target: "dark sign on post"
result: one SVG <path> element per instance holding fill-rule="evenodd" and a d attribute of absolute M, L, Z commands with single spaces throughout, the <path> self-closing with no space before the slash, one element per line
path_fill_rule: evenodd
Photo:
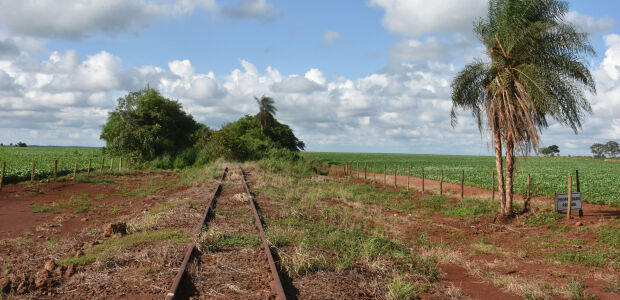
<path fill-rule="evenodd" d="M 556 211 L 559 212 L 566 212 L 568 209 L 568 194 L 556 194 Z M 571 208 L 571 210 L 579 210 L 581 216 L 582 206 L 582 201 L 581 194 L 582 193 L 578 192 L 576 193 L 572 193 Z"/>

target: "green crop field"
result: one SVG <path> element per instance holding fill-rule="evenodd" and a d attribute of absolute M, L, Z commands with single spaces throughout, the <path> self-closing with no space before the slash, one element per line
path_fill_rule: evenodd
<path fill-rule="evenodd" d="M 101 165 L 101 160 L 103 156 L 101 148 L 75 148 L 53 147 L 0 147 L 0 164 L 6 161 L 6 166 L 4 183 L 14 183 L 29 180 L 32 166 L 32 160 L 36 161 L 35 179 L 37 180 L 49 178 L 53 175 L 54 161 L 58 159 L 58 176 L 69 174 L 73 172 L 75 160 L 78 162 L 78 171 L 83 171 L 87 169 L 89 159 L 93 160 L 93 169 L 99 169 Z M 109 160 L 104 163 L 109 167 Z"/>
<path fill-rule="evenodd" d="M 516 168 L 516 181 L 515 192 L 522 193 L 526 190 L 527 174 L 531 174 L 531 186 L 533 195 L 542 195 L 552 197 L 557 193 L 567 193 L 568 176 L 573 175 L 573 188 L 576 192 L 576 183 L 575 172 L 579 169 L 581 192 L 585 202 L 592 203 L 620 206 L 620 162 L 586 158 L 575 158 L 561 157 L 547 158 L 530 157 L 526 158 L 518 158 Z M 491 181 L 492 173 L 495 169 L 495 158 L 490 156 L 425 155 L 411 154 L 341 153 L 307 152 L 306 156 L 311 159 L 316 159 L 343 166 L 345 161 L 359 162 L 362 170 L 365 162 L 370 172 L 376 163 L 376 171 L 383 172 L 384 164 L 387 165 L 388 173 L 393 173 L 396 166 L 399 174 L 406 174 L 408 164 L 412 169 L 412 176 L 421 177 L 421 168 L 424 167 L 425 177 L 430 179 L 439 180 L 440 169 L 444 168 L 444 181 L 460 184 L 461 170 L 465 170 L 465 185 L 491 189 Z"/>

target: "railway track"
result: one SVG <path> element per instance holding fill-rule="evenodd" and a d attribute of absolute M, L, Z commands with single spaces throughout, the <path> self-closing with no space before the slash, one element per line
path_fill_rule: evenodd
<path fill-rule="evenodd" d="M 209 199 L 208 205 L 200 221 L 197 225 L 195 241 L 189 243 L 181 266 L 165 299 L 211 298 L 232 299 L 246 298 L 257 299 L 287 299 L 268 243 L 263 230 L 263 225 L 259 215 L 254 197 L 250 194 L 245 174 L 241 168 L 230 170 L 226 168 L 222 174 L 219 185 Z"/>

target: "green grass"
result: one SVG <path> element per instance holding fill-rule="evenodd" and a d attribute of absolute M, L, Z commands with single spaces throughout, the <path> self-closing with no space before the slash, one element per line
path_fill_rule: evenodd
<path fill-rule="evenodd" d="M 561 250 L 556 251 L 551 254 L 551 257 L 556 260 L 562 262 L 571 262 L 587 266 L 595 266 L 602 267 L 608 264 L 611 260 L 609 252 L 595 251 L 593 250 L 585 252 L 579 252 L 568 250 Z"/>
<path fill-rule="evenodd" d="M 137 233 L 129 235 L 116 239 L 109 239 L 98 245 L 93 246 L 92 248 L 86 249 L 84 255 L 77 257 L 70 256 L 59 261 L 58 263 L 65 266 L 71 264 L 83 265 L 112 256 L 118 251 L 139 245 L 166 240 L 172 240 L 178 243 L 190 241 L 187 234 L 179 230 L 160 230 L 158 231 Z"/>
<path fill-rule="evenodd" d="M 149 211 L 150 216 L 151 215 L 156 215 L 174 207 L 188 205 L 186 206 L 192 207 L 199 204 L 200 202 L 201 201 L 185 199 L 187 200 L 183 200 L 168 202 L 163 202 L 157 203 L 155 207 Z"/>
<path fill-rule="evenodd" d="M 620 225 L 602 225 L 597 229 L 597 233 L 600 238 L 605 242 L 617 249 L 620 249 Z"/>
<path fill-rule="evenodd" d="M 547 212 L 543 212 L 536 215 L 532 214 L 526 221 L 526 225 L 531 226 L 536 226 L 545 225 L 549 228 L 551 228 L 555 226 L 557 226 L 557 221 L 560 219 L 561 215 L 554 211 L 545 211 Z"/>
<path fill-rule="evenodd" d="M 417 284 L 418 283 L 413 284 L 407 281 L 402 275 L 398 275 L 393 278 L 387 285 L 388 293 L 392 299 L 401 300 L 416 299 L 419 293 L 425 291 L 427 287 L 423 285 Z"/>
<path fill-rule="evenodd" d="M 575 170 L 579 170 L 584 202 L 620 206 L 620 194 L 615 193 L 616 179 L 620 177 L 620 162 L 585 158 L 570 158 L 566 157 L 546 158 L 518 158 L 516 169 L 515 191 L 519 193 L 525 193 L 528 173 L 532 175 L 532 193 L 552 197 L 557 193 L 566 193 L 568 175 L 575 175 Z M 399 174 L 407 174 L 407 165 L 411 165 L 412 176 L 421 177 L 421 167 L 424 167 L 426 178 L 438 180 L 440 169 L 444 169 L 444 178 L 445 182 L 460 183 L 461 170 L 465 170 L 465 185 L 491 189 L 491 174 L 495 169 L 495 158 L 491 156 L 468 156 L 405 154 L 351 153 L 307 152 L 303 154 L 308 158 L 320 160 L 341 166 L 347 161 L 360 162 L 360 167 L 363 171 L 363 163 L 367 163 L 368 170 L 373 172 L 373 164 L 376 164 L 376 171 L 382 172 L 385 163 L 389 172 L 393 172 L 396 165 Z M 573 187 L 577 184 L 574 176 L 574 180 Z"/>
<path fill-rule="evenodd" d="M 37 204 L 33 203 L 29 205 L 31 208 L 31 212 L 36 213 L 43 213 L 50 212 L 57 213 L 61 211 L 58 208 L 52 207 L 48 204 Z"/>
<path fill-rule="evenodd" d="M 72 175 L 76 159 L 78 163 L 78 172 L 85 172 L 88 167 L 88 160 L 92 158 L 92 163 L 91 172 L 98 172 L 100 168 L 101 162 L 103 155 L 101 148 L 82 148 L 60 147 L 9 147 L 5 146 L 0 148 L 0 157 L 2 161 L 6 161 L 6 167 L 4 183 L 15 183 L 23 181 L 30 180 L 32 161 L 36 160 L 35 179 L 39 180 L 53 177 L 54 160 L 58 160 L 58 176 L 68 175 Z M 109 170 L 110 157 L 106 157 L 105 162 L 106 167 L 105 170 Z M 115 159 L 115 171 L 118 167 L 119 160 Z"/>

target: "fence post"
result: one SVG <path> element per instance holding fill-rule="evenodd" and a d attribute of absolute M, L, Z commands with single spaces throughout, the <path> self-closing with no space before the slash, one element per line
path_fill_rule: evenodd
<path fill-rule="evenodd" d="M 384 185 L 386 185 L 386 178 L 387 174 L 386 163 L 384 163 Z"/>
<path fill-rule="evenodd" d="M 54 163 L 54 168 L 53 179 L 56 183 L 57 179 L 57 172 L 58 164 L 58 160 L 55 160 Z"/>
<path fill-rule="evenodd" d="M 367 177 L 367 164 L 365 161 L 364 166 L 364 178 L 366 181 Z"/>
<path fill-rule="evenodd" d="M 397 165 L 395 165 L 394 168 L 394 187 L 397 187 Z"/>
<path fill-rule="evenodd" d="M 360 178 L 360 173 L 359 162 L 356 162 L 356 165 L 357 177 Z"/>
<path fill-rule="evenodd" d="M 102 157 L 100 172 L 103 173 L 105 158 L 106 157 Z"/>
<path fill-rule="evenodd" d="M 461 183 L 461 201 L 463 201 L 464 195 L 464 170 L 462 170 Z"/>
<path fill-rule="evenodd" d="M 74 182 L 76 177 L 77 171 L 77 159 L 74 164 L 73 179 Z"/>
<path fill-rule="evenodd" d="M 112 171 L 113 167 L 114 158 L 112 157 L 110 161 L 110 171 Z"/>
<path fill-rule="evenodd" d="M 424 167 L 422 167 L 422 192 L 426 191 L 425 190 L 425 180 Z"/>
<path fill-rule="evenodd" d="M 440 174 L 440 196 L 443 196 L 443 169 L 441 169 Z"/>
<path fill-rule="evenodd" d="M 34 159 L 32 162 L 31 177 L 30 185 L 31 184 L 35 183 L 34 182 L 35 172 L 36 165 L 36 161 Z"/>
<path fill-rule="evenodd" d="M 119 172 L 122 171 L 122 167 L 123 159 L 124 158 L 120 157 L 119 164 Z"/>
<path fill-rule="evenodd" d="M 90 175 L 92 162 L 92 159 L 89 159 L 88 168 L 87 175 Z"/>
<path fill-rule="evenodd" d="M 347 171 L 348 162 L 345 161 L 345 166 L 343 168 L 344 172 L 344 176 L 346 177 Z"/>
<path fill-rule="evenodd" d="M 373 163 L 373 179 L 376 183 L 376 170 L 377 172 L 376 167 L 376 163 L 377 162 Z"/>
<path fill-rule="evenodd" d="M 412 166 L 408 165 L 408 169 L 407 182 L 407 191 L 411 190 L 410 189 L 410 179 L 411 167 Z"/>
<path fill-rule="evenodd" d="M 572 197 L 572 176 L 568 176 L 568 204 L 567 215 L 567 219 L 571 219 L 571 215 Z"/>
<path fill-rule="evenodd" d="M 577 169 L 576 172 L 576 178 L 577 188 L 577 192 L 581 192 L 580 189 L 580 184 L 579 173 Z"/>
<path fill-rule="evenodd" d="M 3 183 L 5 171 L 6 166 L 6 162 L 4 161 L 3 160 L 2 165 L 0 176 L 0 192 L 2 189 Z"/>

